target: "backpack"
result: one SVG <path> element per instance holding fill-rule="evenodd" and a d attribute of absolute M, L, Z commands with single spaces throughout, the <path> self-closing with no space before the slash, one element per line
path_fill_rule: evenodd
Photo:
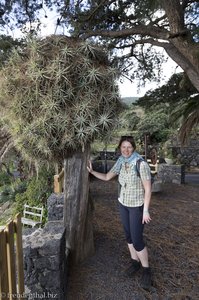
<path fill-rule="evenodd" d="M 136 162 L 136 169 L 137 175 L 140 179 L 141 175 L 140 177 L 140 165 L 142 161 L 146 161 L 145 162 L 147 161 L 142 158 L 139 158 Z M 154 180 L 154 176 L 155 175 L 151 174 L 151 184 L 153 184 Z"/>

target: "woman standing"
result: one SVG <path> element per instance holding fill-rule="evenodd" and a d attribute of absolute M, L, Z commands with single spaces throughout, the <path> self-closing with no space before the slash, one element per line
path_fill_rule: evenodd
<path fill-rule="evenodd" d="M 131 266 L 126 271 L 127 275 L 131 276 L 142 267 L 143 271 L 141 281 L 141 286 L 145 289 L 150 289 L 151 285 L 151 271 L 148 260 L 148 252 L 143 239 L 143 235 L 144 223 L 148 224 L 151 220 L 149 212 L 149 208 L 151 196 L 151 175 L 149 165 L 143 160 L 140 164 L 140 178 L 137 174 L 136 163 L 138 159 L 143 158 L 135 151 L 136 147 L 133 137 L 129 136 L 123 136 L 120 140 L 118 147 L 120 149 L 121 155 L 109 172 L 105 174 L 97 172 L 93 170 L 91 162 L 89 162 L 88 171 L 97 178 L 102 180 L 107 181 L 118 175 L 118 179 L 121 187 L 119 197 L 119 206 L 121 218 L 126 238 L 132 261 Z"/>

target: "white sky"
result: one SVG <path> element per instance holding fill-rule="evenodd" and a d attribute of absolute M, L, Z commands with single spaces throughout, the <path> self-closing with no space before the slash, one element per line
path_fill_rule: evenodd
<path fill-rule="evenodd" d="M 131 83 L 128 79 L 125 79 L 123 83 L 119 83 L 119 87 L 121 96 L 124 97 L 142 97 L 148 90 L 152 90 L 162 86 L 162 85 L 166 83 L 171 76 L 175 73 L 181 72 L 183 70 L 170 58 L 167 59 L 169 60 L 165 63 L 164 63 L 162 67 L 163 69 L 162 79 L 160 83 L 155 82 L 151 82 L 145 85 L 145 87 L 141 87 L 139 91 L 138 88 L 138 82 L 135 81 Z"/>

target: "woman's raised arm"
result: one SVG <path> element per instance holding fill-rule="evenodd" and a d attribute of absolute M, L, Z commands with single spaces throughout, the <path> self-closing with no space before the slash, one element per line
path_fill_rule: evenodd
<path fill-rule="evenodd" d="M 98 172 L 93 170 L 91 161 L 89 161 L 88 164 L 87 169 L 89 172 L 90 173 L 96 177 L 97 178 L 104 181 L 108 181 L 118 175 L 115 173 L 109 172 L 105 174 L 103 173 Z"/>

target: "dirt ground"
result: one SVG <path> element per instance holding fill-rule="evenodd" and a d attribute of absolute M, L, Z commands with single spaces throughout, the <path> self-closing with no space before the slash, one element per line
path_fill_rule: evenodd
<path fill-rule="evenodd" d="M 146 299 L 159 300 L 199 300 L 199 186 L 167 184 L 163 185 L 163 191 L 152 195 L 151 209 L 150 209 L 152 220 L 150 224 L 145 226 L 145 238 L 149 253 L 150 264 L 152 269 L 153 285 L 150 292 L 143 290 L 140 286 L 141 270 L 132 278 L 126 278 L 124 271 L 128 266 L 130 261 L 129 255 L 118 213 L 117 190 L 117 181 L 107 182 L 96 180 L 91 181 L 91 193 L 95 207 L 93 216 L 95 245 L 95 255 L 89 258 L 83 263 L 73 268 L 69 271 L 67 300 L 142 300 Z"/>

